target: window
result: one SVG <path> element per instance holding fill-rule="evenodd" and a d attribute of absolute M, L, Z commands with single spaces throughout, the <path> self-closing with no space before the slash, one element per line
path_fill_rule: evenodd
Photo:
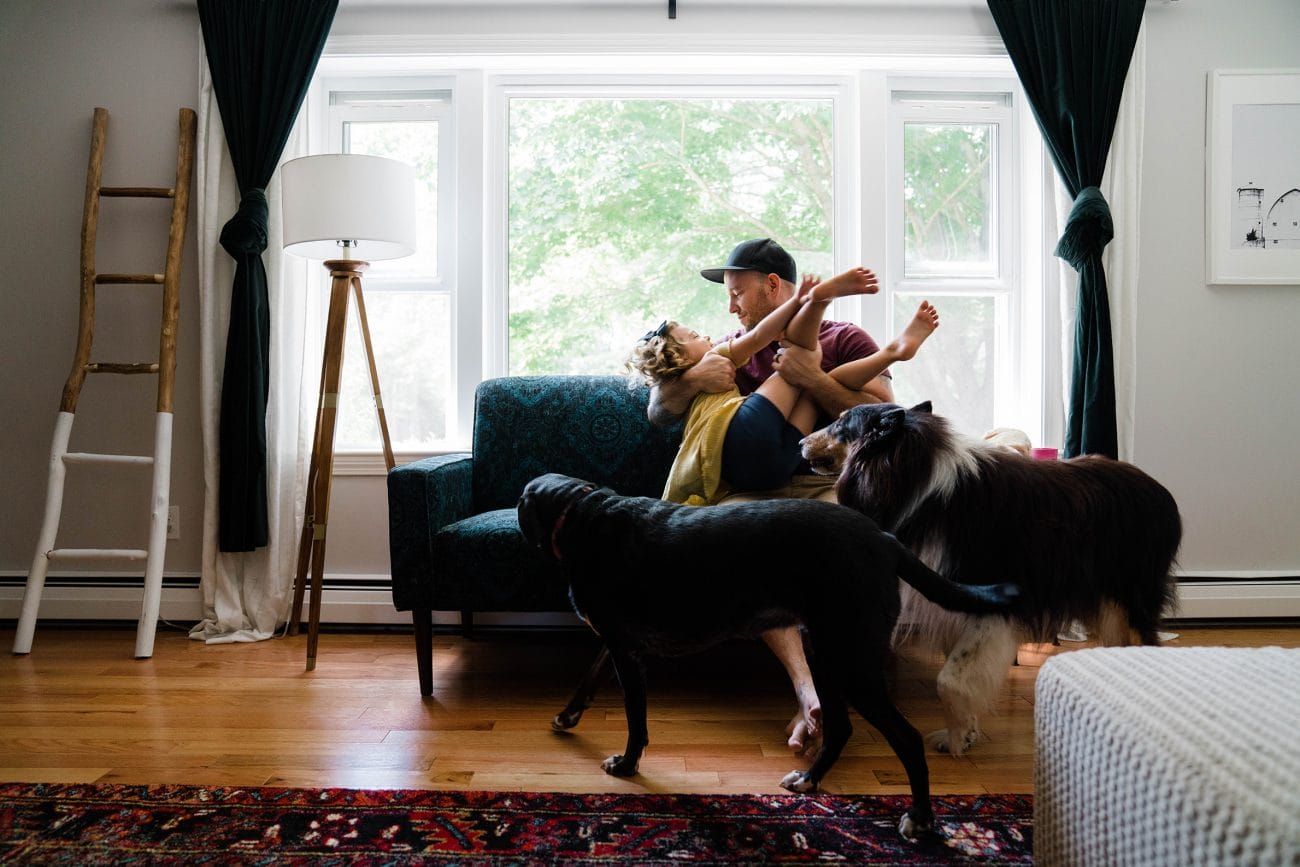
<path fill-rule="evenodd" d="M 314 104 L 327 121 L 319 149 L 384 154 L 413 163 L 423 184 L 419 253 L 408 259 L 374 263 L 365 278 L 368 314 L 394 447 L 406 456 L 464 449 L 470 438 L 473 389 L 484 378 L 513 374 L 618 373 L 635 337 L 668 316 L 716 338 L 737 329 L 719 288 L 698 276 L 745 237 L 776 236 L 794 255 L 801 271 L 826 275 L 862 262 L 882 276 L 880 295 L 837 301 L 830 316 L 859 322 L 882 344 L 905 323 L 923 297 L 939 306 L 943 325 L 918 357 L 893 371 L 896 397 L 905 404 L 928 399 L 962 431 L 977 435 L 994 426 L 1015 425 L 1039 441 L 1044 337 L 1038 291 L 1025 286 L 1040 239 L 1020 240 L 1041 197 L 1041 164 L 1027 157 L 1042 147 L 1007 65 L 994 78 L 985 64 L 973 75 L 934 74 L 895 75 L 881 65 L 854 66 L 853 58 L 809 59 L 798 74 L 780 75 L 733 59 L 694 71 L 684 58 L 677 73 L 625 71 L 607 58 L 446 58 L 447 72 L 413 73 L 411 57 L 387 74 L 373 57 L 344 68 L 322 60 Z M 378 437 L 362 352 L 347 352 L 338 448 L 378 453 Z"/>
<path fill-rule="evenodd" d="M 1021 291 L 1015 245 L 1009 243 L 1019 230 L 1012 180 L 1018 174 L 1016 121 L 1010 86 L 971 90 L 969 80 L 947 88 L 911 89 L 915 82 L 899 81 L 890 90 L 889 266 L 886 281 L 892 335 L 904 325 L 922 299 L 930 299 L 940 310 L 941 326 L 917 357 L 895 373 L 895 399 L 908 406 L 926 399 L 959 430 L 976 436 L 996 426 L 1008 425 L 1019 395 L 1013 362 L 1018 336 L 1013 324 Z"/>
<path fill-rule="evenodd" d="M 347 90 L 348 82 L 335 82 L 327 89 L 329 150 L 389 157 L 414 165 L 417 177 L 417 251 L 407 258 L 372 262 L 363 279 L 367 323 L 372 336 L 387 422 L 395 450 L 429 452 L 448 439 L 453 386 L 454 263 L 450 187 L 451 90 L 422 88 L 399 82 L 391 89 Z M 336 442 L 337 449 L 377 449 L 379 435 L 370 383 L 355 313 L 348 320 Z"/>
<path fill-rule="evenodd" d="M 738 329 L 717 285 L 700 279 L 699 269 L 719 265 L 734 240 L 769 235 L 780 239 L 803 269 L 825 273 L 832 268 L 834 102 L 809 88 L 806 94 L 771 97 L 743 94 L 726 97 L 634 94 L 614 88 L 591 88 L 583 95 L 542 95 L 534 88 L 512 88 L 508 93 L 508 369 L 511 374 L 619 373 L 636 337 L 665 318 L 675 319 L 717 339 Z"/>

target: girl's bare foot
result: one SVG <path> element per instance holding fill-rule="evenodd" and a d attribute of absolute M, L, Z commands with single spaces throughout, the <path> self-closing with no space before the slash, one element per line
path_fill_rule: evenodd
<path fill-rule="evenodd" d="M 869 269 L 859 266 L 824 281 L 811 288 L 810 301 L 828 302 L 838 297 L 860 294 L 875 294 L 878 290 L 878 277 Z"/>
<path fill-rule="evenodd" d="M 939 315 L 937 309 L 927 301 L 922 301 L 914 317 L 905 328 L 887 347 L 897 360 L 909 360 L 914 357 L 920 346 L 935 330 L 939 324 Z"/>

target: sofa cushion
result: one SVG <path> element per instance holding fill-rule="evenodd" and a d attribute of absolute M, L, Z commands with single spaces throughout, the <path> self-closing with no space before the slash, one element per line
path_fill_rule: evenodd
<path fill-rule="evenodd" d="M 438 566 L 437 608 L 441 610 L 470 609 L 480 611 L 562 611 L 571 609 L 566 581 L 558 566 L 545 559 L 527 544 L 518 527 L 514 506 L 482 513 L 448 525 L 436 533 L 432 542 L 432 559 Z"/>
<path fill-rule="evenodd" d="M 655 428 L 646 421 L 647 388 L 628 389 L 627 380 L 616 376 L 540 376 L 536 377 L 506 377 L 483 382 L 476 392 L 473 444 L 473 495 L 475 512 L 514 507 L 527 481 L 548 472 L 563 473 L 610 487 L 623 495 L 659 497 L 680 441 L 680 425 L 665 429 Z"/>

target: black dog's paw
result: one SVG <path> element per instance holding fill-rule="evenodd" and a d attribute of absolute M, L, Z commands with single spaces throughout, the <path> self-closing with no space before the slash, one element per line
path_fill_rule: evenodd
<path fill-rule="evenodd" d="M 583 714 L 582 710 L 573 711 L 566 709 L 554 717 L 551 723 L 552 730 L 556 732 L 562 732 L 571 729 L 577 725 L 581 719 Z"/>
<path fill-rule="evenodd" d="M 818 786 L 817 781 L 812 779 L 807 772 L 799 770 L 795 770 L 786 775 L 780 783 L 781 787 L 789 791 L 796 793 L 807 793 L 816 791 Z"/>
<path fill-rule="evenodd" d="M 915 841 L 933 835 L 932 819 L 925 820 L 917 819 L 910 811 L 903 814 L 898 826 L 899 833 L 908 841 Z"/>
<path fill-rule="evenodd" d="M 606 759 L 602 764 L 602 769 L 607 773 L 614 776 L 629 777 L 636 775 L 638 762 L 634 760 L 630 760 L 622 755 L 614 755 Z"/>

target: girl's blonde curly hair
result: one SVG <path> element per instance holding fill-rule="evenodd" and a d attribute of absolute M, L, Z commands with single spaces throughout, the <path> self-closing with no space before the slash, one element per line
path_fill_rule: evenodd
<path fill-rule="evenodd" d="M 658 328 L 638 340 L 624 366 L 629 373 L 630 387 L 642 385 L 653 386 L 677 377 L 694 365 L 685 355 L 685 345 L 673 337 L 672 332 L 681 324 L 672 320 L 667 320 Z"/>

